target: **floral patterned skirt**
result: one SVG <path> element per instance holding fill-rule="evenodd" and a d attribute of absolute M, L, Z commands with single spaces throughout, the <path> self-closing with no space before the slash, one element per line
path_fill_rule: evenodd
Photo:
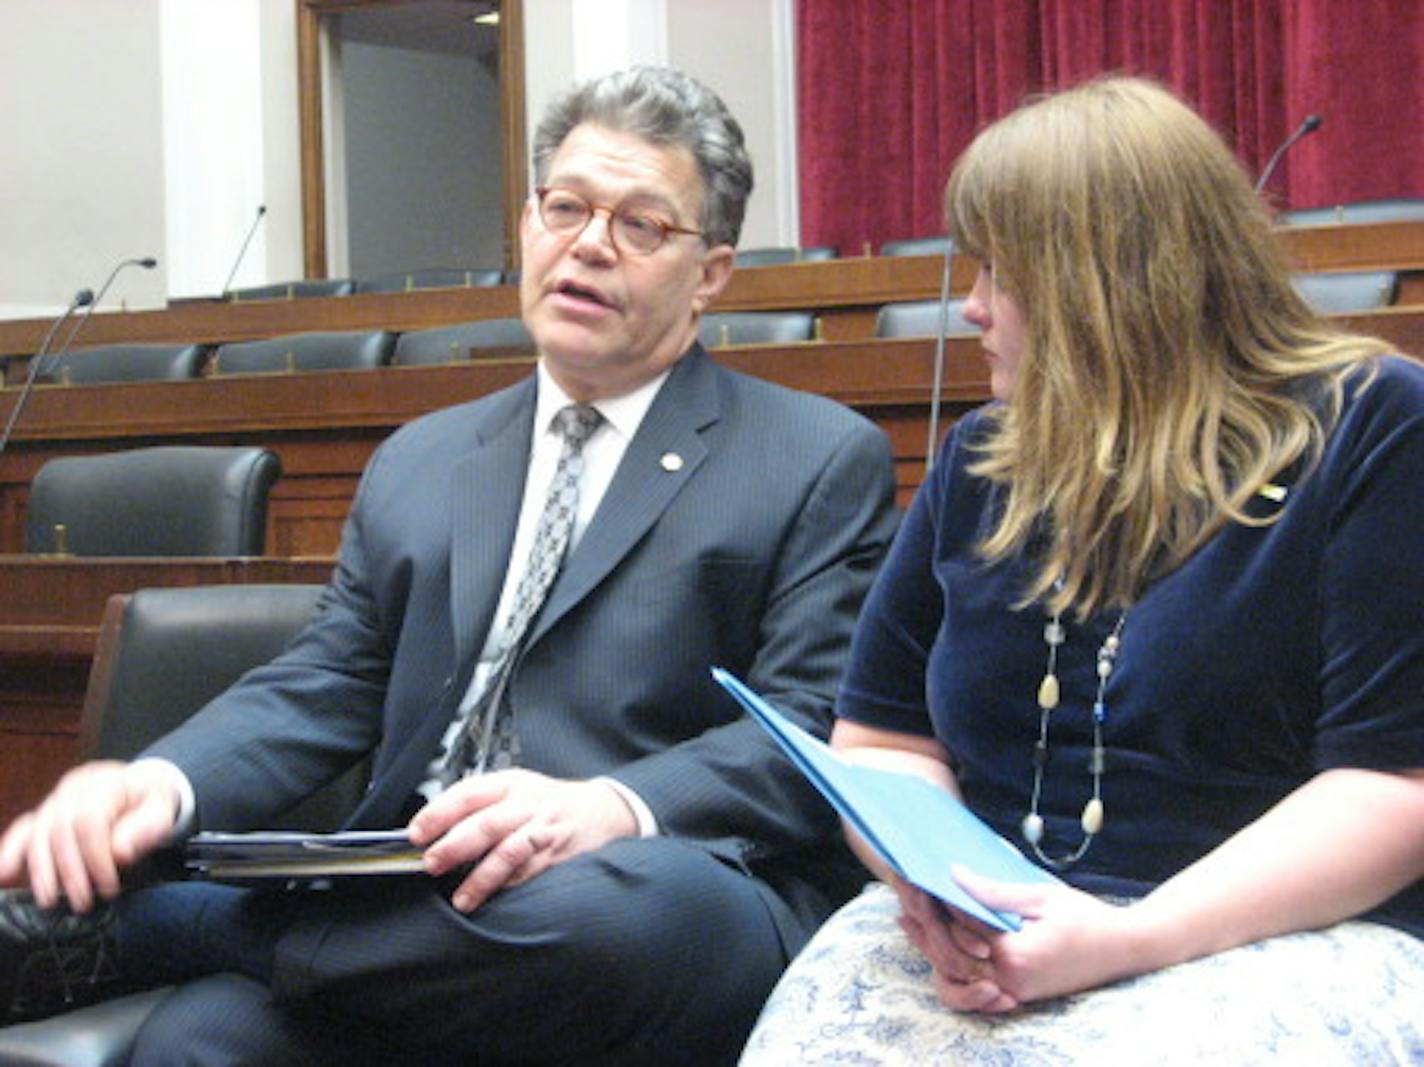
<path fill-rule="evenodd" d="M 1238 1067 L 1257 1064 L 1353 1067 L 1424 1063 L 1424 940 L 1378 924 L 1350 921 L 1325 930 L 1277 937 L 1087 992 L 1031 1005 L 1015 1013 L 997 1016 L 956 1013 L 939 1004 L 931 986 L 929 965 L 897 927 L 898 901 L 889 887 L 876 883 L 832 916 L 789 967 L 767 1002 L 741 1059 L 741 1067 L 787 1067 L 801 1064 L 1035 1067 L 1055 1065 Z"/>

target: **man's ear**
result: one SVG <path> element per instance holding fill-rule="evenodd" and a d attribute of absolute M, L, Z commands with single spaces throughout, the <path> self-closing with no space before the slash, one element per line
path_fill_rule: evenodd
<path fill-rule="evenodd" d="M 535 196 L 526 197 L 520 216 L 518 228 L 522 254 L 528 252 L 527 244 L 533 234 L 535 210 Z"/>
<path fill-rule="evenodd" d="M 693 296 L 693 309 L 698 313 L 705 311 L 707 307 L 724 288 L 733 273 L 735 250 L 730 244 L 720 244 L 710 248 L 703 257 L 701 266 L 702 276 Z"/>

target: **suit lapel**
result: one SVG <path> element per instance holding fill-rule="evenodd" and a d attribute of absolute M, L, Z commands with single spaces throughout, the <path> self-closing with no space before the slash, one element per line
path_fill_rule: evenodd
<path fill-rule="evenodd" d="M 471 665 L 488 631 L 505 578 L 526 479 L 536 395 L 536 380 L 531 378 L 511 392 L 504 403 L 489 413 L 478 428 L 479 439 L 473 449 L 454 464 L 451 491 L 451 607 L 457 672 Z"/>
<path fill-rule="evenodd" d="M 627 555 L 675 498 L 707 456 L 707 447 L 700 432 L 720 417 L 714 367 L 699 344 L 677 363 L 643 420 L 589 526 L 565 564 L 526 642 L 531 645 L 582 599 Z"/>

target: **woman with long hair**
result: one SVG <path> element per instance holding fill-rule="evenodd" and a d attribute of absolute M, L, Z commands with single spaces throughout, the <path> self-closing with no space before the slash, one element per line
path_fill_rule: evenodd
<path fill-rule="evenodd" d="M 1173 94 L 1146 80 L 1113 76 L 1034 101 L 983 131 L 955 166 L 945 194 L 950 237 L 981 265 L 965 314 L 981 326 L 995 402 L 957 423 L 914 502 L 859 623 L 831 743 L 849 759 L 922 775 L 949 792 L 1060 882 L 1011 885 L 956 871 L 960 884 L 984 905 L 1022 917 L 1019 929 L 1001 933 L 909 886 L 853 836 L 852 843 L 881 881 L 831 919 L 784 976 L 753 1035 L 743 1062 L 1184 1062 L 1215 1054 L 1225 1062 L 1420 1063 L 1424 1051 L 1424 367 L 1319 319 L 1294 291 L 1283 252 L 1248 178 L 1220 138 Z"/>

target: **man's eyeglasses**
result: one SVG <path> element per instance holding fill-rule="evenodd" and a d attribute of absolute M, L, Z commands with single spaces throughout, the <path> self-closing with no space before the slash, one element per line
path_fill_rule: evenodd
<path fill-rule="evenodd" d="M 555 235 L 572 236 L 582 233 L 597 212 L 606 212 L 609 219 L 608 228 L 611 240 L 617 250 L 643 255 L 658 251 L 672 233 L 702 236 L 701 231 L 673 225 L 646 211 L 620 205 L 613 207 L 595 205 L 578 194 L 566 189 L 541 186 L 536 189 L 539 215 L 544 228 Z"/>

